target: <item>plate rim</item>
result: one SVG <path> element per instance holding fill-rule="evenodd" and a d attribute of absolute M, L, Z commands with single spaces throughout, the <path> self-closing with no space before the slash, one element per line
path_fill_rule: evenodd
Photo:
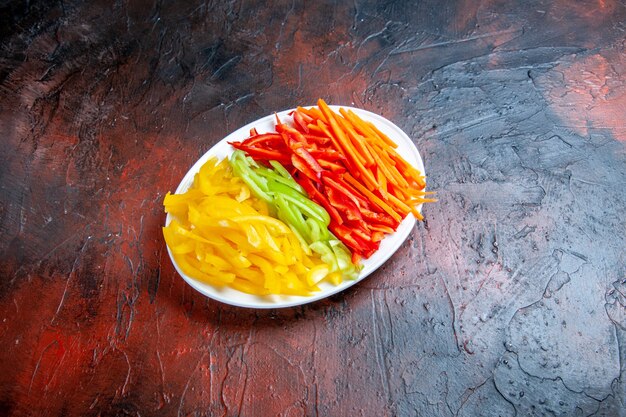
<path fill-rule="evenodd" d="M 225 304 L 245 308 L 260 309 L 287 308 L 312 303 L 330 297 L 351 287 L 362 281 L 381 267 L 395 254 L 409 237 L 416 223 L 415 217 L 409 214 L 401 223 L 395 233 L 387 235 L 381 242 L 381 246 L 374 255 L 380 251 L 384 243 L 396 239 L 393 250 L 376 259 L 376 264 L 372 266 L 365 266 L 372 257 L 363 261 L 363 268 L 355 280 L 345 280 L 340 284 L 321 291 L 310 296 L 282 295 L 274 294 L 266 296 L 257 296 L 239 291 L 232 288 L 227 289 L 242 295 L 246 298 L 259 299 L 259 303 L 247 302 L 221 296 L 218 288 L 198 280 L 185 274 L 178 266 L 168 245 L 165 245 L 172 264 L 179 275 L 189 285 L 204 296 Z M 218 141 L 201 156 L 196 161 L 185 174 L 176 189 L 175 194 L 179 194 L 186 191 L 190 186 L 196 173 L 213 155 L 222 158 L 227 156 L 219 156 L 221 148 L 229 149 L 232 154 L 232 148 L 227 142 L 231 141 L 242 140 L 249 137 L 249 130 L 265 123 L 278 116 L 284 118 L 295 109 L 291 108 L 262 117 L 236 129 Z M 416 163 L 411 160 L 407 160 L 425 176 L 423 161 L 415 144 L 405 132 L 394 123 L 385 117 L 370 111 L 349 106 L 335 105 L 328 106 L 336 112 L 341 108 L 354 111 L 360 116 L 365 116 L 368 120 L 386 125 L 402 138 L 404 145 L 408 146 Z M 168 225 L 174 217 L 167 212 L 164 226 Z M 213 289 L 213 293 L 207 292 L 206 288 Z M 401 145 L 397 139 L 393 137 L 394 142 Z M 269 302 L 268 298 L 280 300 Z M 421 212 L 422 204 L 416 207 Z M 398 231 L 402 231 L 405 235 L 398 235 Z M 376 124 L 379 129 L 382 125 Z M 243 139 L 236 138 L 241 135 Z"/>

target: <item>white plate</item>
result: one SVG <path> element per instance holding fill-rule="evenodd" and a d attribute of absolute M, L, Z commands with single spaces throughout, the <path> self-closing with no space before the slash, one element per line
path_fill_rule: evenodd
<path fill-rule="evenodd" d="M 381 243 L 379 250 L 373 254 L 370 258 L 363 261 L 363 267 L 357 279 L 345 281 L 336 286 L 324 282 L 319 284 L 321 291 L 309 297 L 285 295 L 278 295 L 258 296 L 249 294 L 227 287 L 218 288 L 199 281 L 183 273 L 176 263 L 169 248 L 168 252 L 177 271 L 190 286 L 206 296 L 221 302 L 236 306 L 252 308 L 281 308 L 295 306 L 313 302 L 330 296 L 346 289 L 361 281 L 376 270 L 396 252 L 409 235 L 416 221 L 410 213 L 393 234 L 386 236 Z M 240 128 L 223 139 L 204 154 L 191 168 L 187 173 L 176 190 L 177 194 L 184 193 L 192 185 L 195 175 L 206 161 L 214 156 L 221 159 L 227 157 L 232 153 L 233 149 L 227 142 L 242 141 L 249 137 L 249 132 L 252 127 L 256 128 L 259 133 L 271 132 L 275 131 L 275 115 L 269 115 Z M 363 119 L 372 122 L 398 145 L 397 150 L 405 159 L 424 174 L 423 162 L 419 153 L 412 141 L 399 127 L 383 117 L 365 110 L 342 106 L 341 107 L 352 110 Z M 284 121 L 292 121 L 288 114 L 293 110 L 288 110 L 278 113 L 279 118 Z M 166 218 L 166 226 L 173 218 L 169 213 Z M 338 112 L 340 106 L 330 106 L 334 111 Z"/>

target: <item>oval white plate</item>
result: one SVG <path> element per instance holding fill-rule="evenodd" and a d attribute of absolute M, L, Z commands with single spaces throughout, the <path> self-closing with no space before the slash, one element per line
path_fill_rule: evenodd
<path fill-rule="evenodd" d="M 227 287 L 218 288 L 197 280 L 183 273 L 176 263 L 169 248 L 168 252 L 171 260 L 177 271 L 190 286 L 206 296 L 221 302 L 236 306 L 252 308 L 284 308 L 313 302 L 330 296 L 346 289 L 361 281 L 376 270 L 395 253 L 409 235 L 416 221 L 412 215 L 408 215 L 393 234 L 386 236 L 381 243 L 379 250 L 368 259 L 363 261 L 363 267 L 357 279 L 342 282 L 338 287 L 326 282 L 320 283 L 321 291 L 308 297 L 284 295 L 255 296 Z M 241 141 L 249 137 L 249 131 L 254 126 L 259 133 L 275 131 L 275 115 L 269 115 L 240 128 L 223 139 L 204 154 L 191 168 L 187 173 L 176 190 L 177 194 L 186 192 L 193 182 L 195 175 L 203 164 L 214 155 L 220 159 L 230 156 L 234 149 L 226 142 Z M 338 112 L 339 108 L 351 109 L 363 119 L 372 122 L 398 145 L 397 150 L 405 159 L 424 174 L 423 162 L 419 153 L 412 141 L 399 127 L 383 117 L 365 110 L 342 106 L 330 106 L 333 110 Z M 278 113 L 279 118 L 284 121 L 292 121 L 288 114 L 293 110 L 288 110 Z M 166 218 L 166 226 L 173 219 L 169 213 Z"/>

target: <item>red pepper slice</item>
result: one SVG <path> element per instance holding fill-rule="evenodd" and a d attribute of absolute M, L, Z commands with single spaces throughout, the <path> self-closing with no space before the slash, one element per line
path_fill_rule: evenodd
<path fill-rule="evenodd" d="M 356 241 L 359 245 L 361 249 L 360 252 L 365 258 L 369 258 L 372 254 L 378 250 L 380 243 L 378 242 L 374 242 L 369 236 L 365 236 L 357 230 L 353 230 L 351 235 L 354 241 Z"/>
<path fill-rule="evenodd" d="M 303 158 L 293 152 L 291 155 L 291 163 L 297 170 L 301 172 L 309 178 L 314 181 L 319 182 L 319 174 L 314 171 Z M 320 169 L 321 171 L 321 166 Z"/>
<path fill-rule="evenodd" d="M 292 112 L 294 123 L 296 127 L 300 132 L 305 133 L 309 133 L 309 129 L 301 113 L 296 110 L 296 111 Z"/>
<path fill-rule="evenodd" d="M 300 107 L 295 111 L 300 114 L 301 117 L 307 125 L 313 122 L 313 118 L 302 111 L 300 109 Z"/>
<path fill-rule="evenodd" d="M 271 133 L 267 133 L 263 134 L 260 134 L 249 138 L 242 142 L 249 147 L 260 147 L 258 146 L 274 148 L 279 147 L 283 145 L 281 136 L 279 134 Z"/>
<path fill-rule="evenodd" d="M 267 149 L 250 147 L 238 142 L 234 143 L 231 143 L 232 146 L 243 151 L 252 158 L 256 160 L 275 160 L 283 164 L 290 164 L 291 162 L 290 158 L 286 153 L 275 150 L 271 150 Z"/>
<path fill-rule="evenodd" d="M 352 191 L 341 182 L 343 182 L 338 175 L 332 173 L 326 172 L 322 172 L 322 179 L 325 185 L 329 187 L 332 187 L 352 201 L 359 210 L 363 206 L 367 204 L 367 200 L 366 200 L 360 195 Z"/>
<path fill-rule="evenodd" d="M 368 258 L 379 248 L 379 242 L 372 243 L 368 242 L 352 232 L 354 231 L 345 226 L 335 224 L 331 222 L 329 229 L 347 246 L 352 250 L 353 254 L 356 254 L 360 257 Z"/>
<path fill-rule="evenodd" d="M 318 174 L 324 171 L 315 158 L 305 149 L 301 147 L 293 149 L 294 153 L 301 157 L 309 166 L 312 170 Z"/>
<path fill-rule="evenodd" d="M 296 175 L 295 177 L 297 181 L 304 189 L 312 200 L 324 207 L 331 217 L 331 221 L 339 225 L 343 224 L 343 220 L 340 215 L 337 209 L 331 205 L 327 198 L 318 190 L 313 182 L 307 177 Z"/>
<path fill-rule="evenodd" d="M 314 143 L 322 145 L 326 145 L 330 143 L 331 139 L 326 137 L 316 135 L 312 134 L 304 134 L 305 139 L 310 143 Z"/>
<path fill-rule="evenodd" d="M 343 225 L 339 225 L 331 221 L 329 226 L 329 230 L 347 246 L 353 251 L 360 254 L 362 247 L 360 247 L 358 243 L 351 235 L 351 230 Z"/>
<path fill-rule="evenodd" d="M 369 234 L 358 228 L 354 228 L 353 230 L 352 228 L 352 233 L 356 240 L 357 237 L 366 242 L 368 246 L 372 246 L 373 244 L 373 240 L 370 234 Z"/>
<path fill-rule="evenodd" d="M 281 135 L 285 143 L 292 151 L 297 156 L 302 159 L 302 162 L 306 164 L 311 171 L 315 172 L 315 180 L 317 181 L 319 177 L 319 173 L 323 171 L 322 167 L 321 167 L 317 161 L 304 147 L 304 143 L 299 140 L 293 137 L 297 135 L 290 134 L 291 132 L 287 130 L 283 132 L 282 131 Z M 295 162 L 293 166 L 296 166 Z M 303 141 L 305 139 L 302 137 Z"/>
<path fill-rule="evenodd" d="M 369 223 L 373 225 L 378 225 L 385 226 L 394 230 L 398 228 L 399 222 L 398 222 L 386 213 L 379 213 L 366 209 L 361 209 L 361 213 L 364 219 Z"/>
<path fill-rule="evenodd" d="M 341 212 L 342 217 L 346 220 L 359 222 L 364 221 L 358 208 L 354 203 L 332 187 L 325 187 L 324 189 L 325 193 L 328 197 L 329 202 Z"/>
<path fill-rule="evenodd" d="M 301 143 L 307 143 L 306 137 L 300 132 L 297 130 L 287 125 L 283 124 L 279 126 L 275 126 L 277 127 L 277 132 L 282 134 L 286 134 L 294 140 Z"/>

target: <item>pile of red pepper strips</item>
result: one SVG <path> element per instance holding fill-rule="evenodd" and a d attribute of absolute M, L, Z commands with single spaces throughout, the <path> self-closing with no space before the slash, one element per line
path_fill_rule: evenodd
<path fill-rule="evenodd" d="M 298 108 L 292 112 L 293 127 L 283 123 L 277 118 L 276 133 L 258 133 L 254 128 L 250 132 L 250 137 L 241 142 L 231 142 L 232 146 L 245 152 L 255 160 L 267 165 L 271 159 L 280 162 L 304 189 L 312 200 L 326 209 L 331 219 L 329 230 L 351 250 L 353 263 L 358 263 L 361 258 L 368 258 L 377 251 L 384 236 L 395 231 L 402 220 L 411 212 L 419 221 L 423 218 L 415 206 L 425 202 L 437 201 L 426 197 L 424 176 L 396 152 L 397 145 L 373 124 L 362 119 L 352 111 L 341 108 L 338 115 L 323 100 L 319 99 L 317 108 Z"/>

